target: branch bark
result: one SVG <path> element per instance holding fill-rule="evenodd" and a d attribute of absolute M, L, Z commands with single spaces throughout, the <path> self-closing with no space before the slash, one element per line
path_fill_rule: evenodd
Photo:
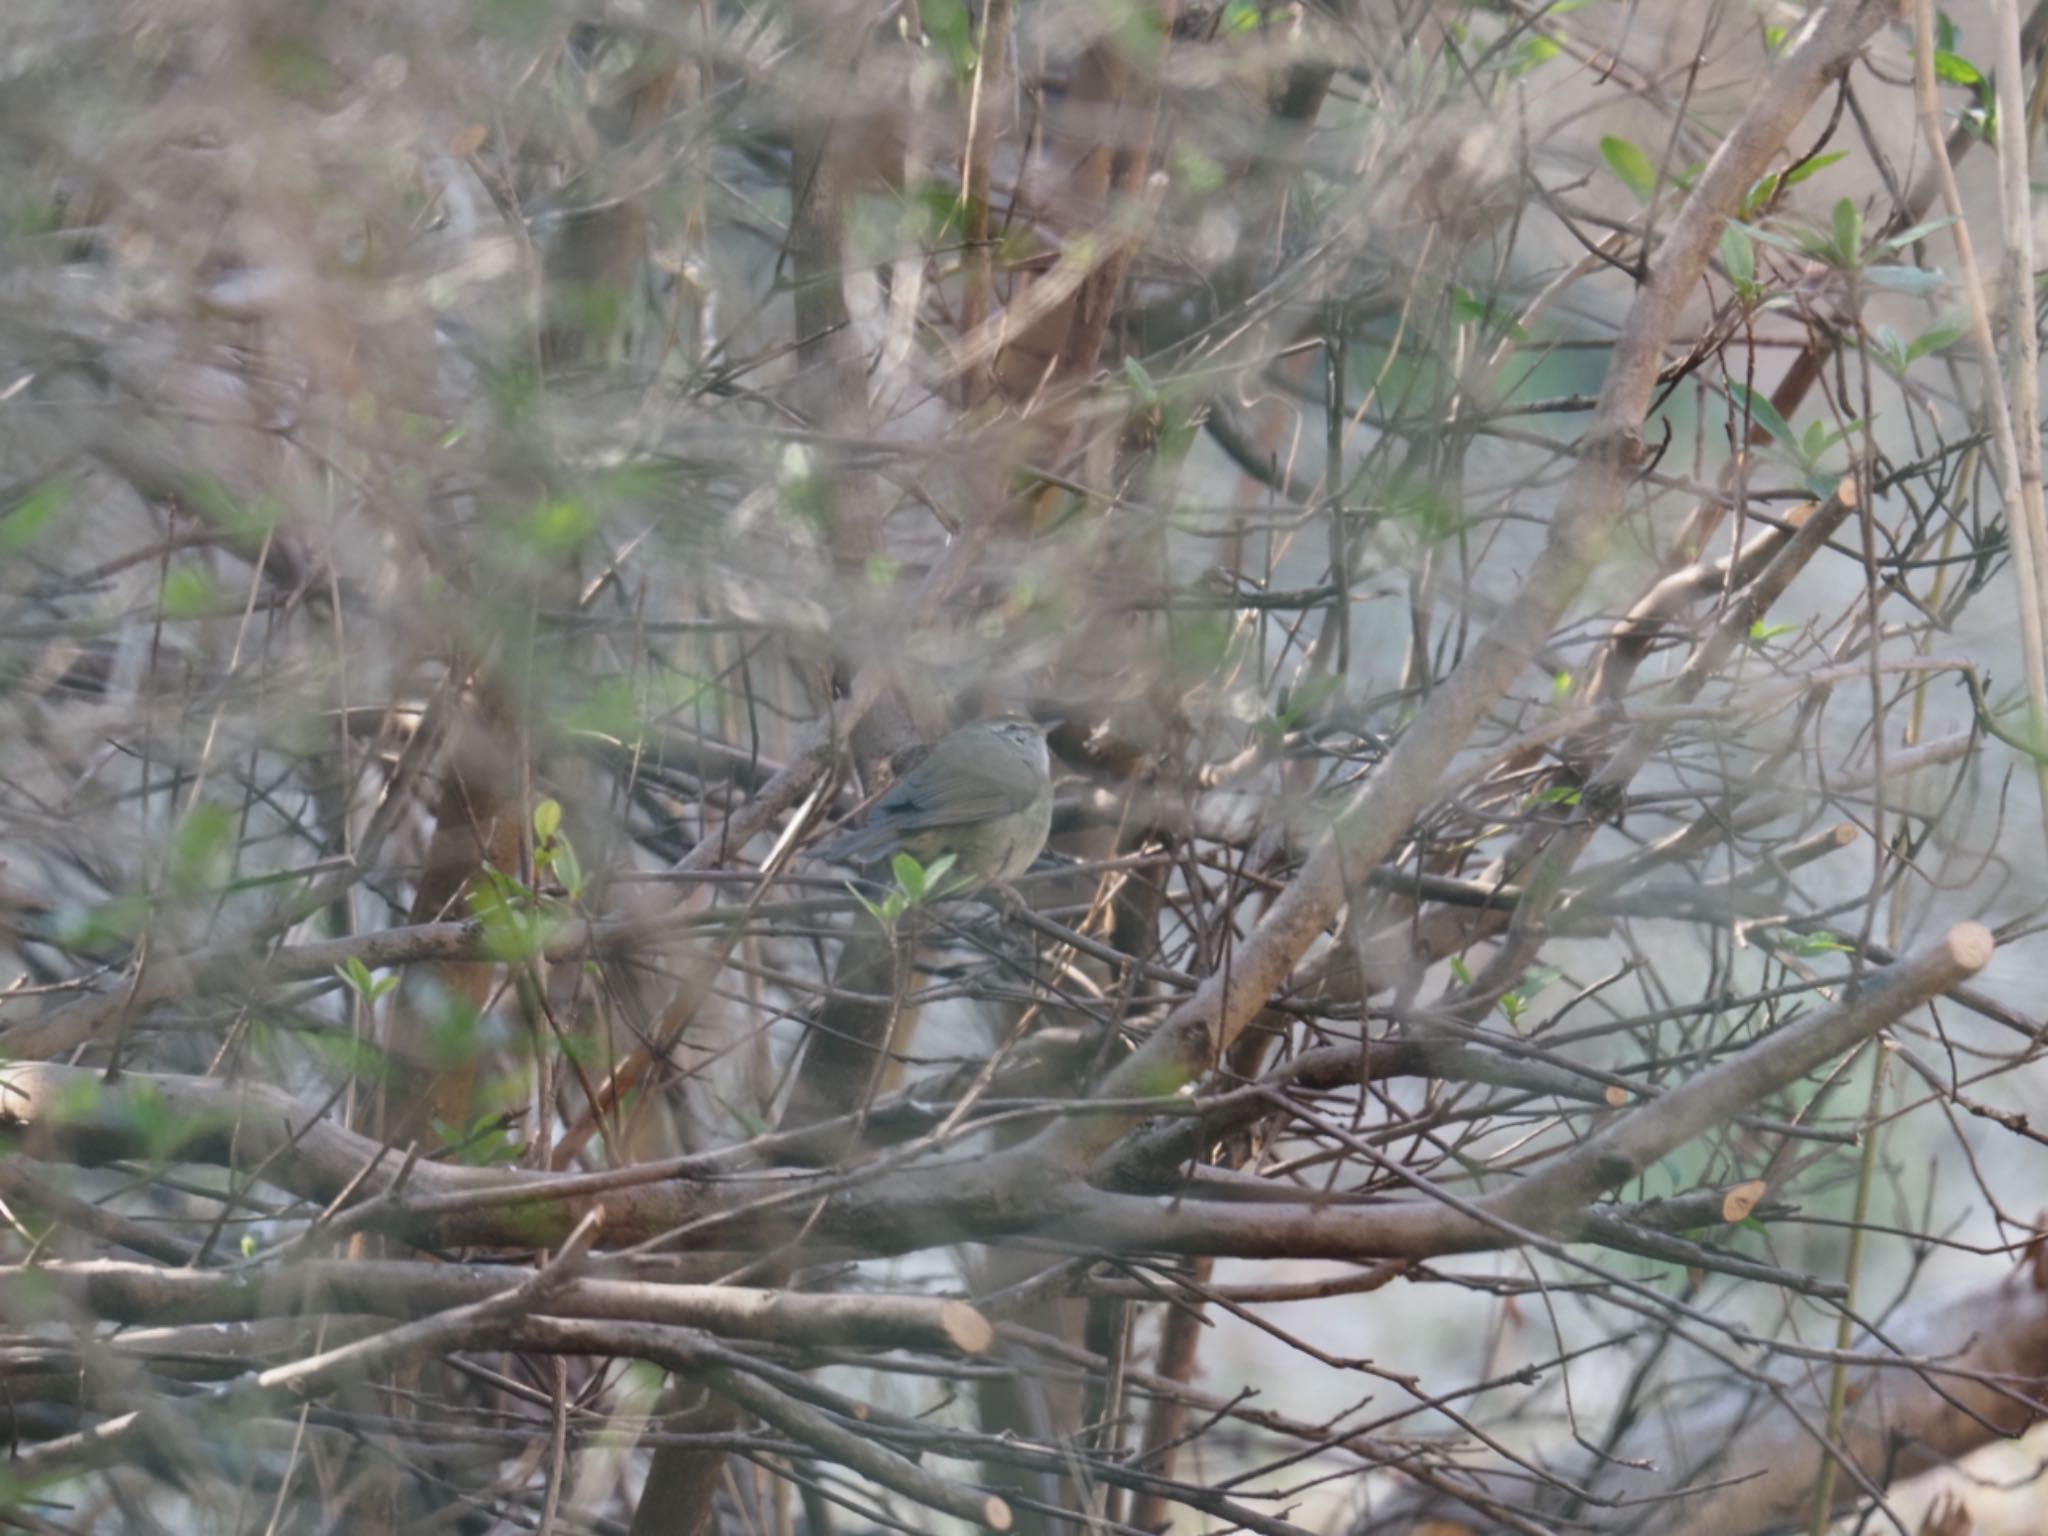
<path fill-rule="evenodd" d="M 1105 1098 L 1167 1092 L 1205 1072 L 1270 998 L 1370 868 L 1386 859 L 1413 820 L 1435 797 L 1442 776 L 1530 657 L 1537 654 L 1597 563 L 1616 526 L 1642 448 L 1639 435 L 1666 346 L 1714 248 L 1724 222 L 1830 81 L 1844 69 L 1891 13 L 1879 0 L 1833 0 L 1812 14 L 1750 106 L 1702 171 L 1661 246 L 1623 327 L 1547 545 L 1516 598 L 1505 607 L 1463 662 L 1442 684 L 1247 941 L 1134 1055 L 1106 1077 L 1097 1090 Z M 1108 1116 L 1045 1132 L 1042 1151 L 1071 1167 L 1085 1166 L 1119 1135 L 1125 1122 Z"/>

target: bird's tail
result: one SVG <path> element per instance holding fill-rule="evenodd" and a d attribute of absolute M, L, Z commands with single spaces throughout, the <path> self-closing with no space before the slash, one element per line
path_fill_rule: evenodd
<path fill-rule="evenodd" d="M 857 865 L 874 863 L 893 851 L 896 840 L 890 829 L 868 826 L 842 833 L 817 851 L 818 857 L 830 862 Z"/>

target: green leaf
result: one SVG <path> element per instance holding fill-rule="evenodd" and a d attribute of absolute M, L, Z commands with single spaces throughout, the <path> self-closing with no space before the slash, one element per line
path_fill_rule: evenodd
<path fill-rule="evenodd" d="M 1984 75 L 1971 62 L 1947 50 L 1937 49 L 1934 60 L 1934 73 L 1938 81 L 1950 84 L 1973 87 L 1980 85 L 1984 82 Z"/>
<path fill-rule="evenodd" d="M 1306 679 L 1297 685 L 1283 692 L 1280 703 L 1269 722 L 1277 736 L 1281 736 L 1319 713 L 1327 703 L 1342 690 L 1343 678 L 1331 675 L 1318 675 Z"/>
<path fill-rule="evenodd" d="M 359 957 L 351 955 L 342 964 L 335 967 L 335 975 L 357 996 L 367 1001 L 374 995 L 374 980 L 368 968 Z"/>
<path fill-rule="evenodd" d="M 558 801 L 550 797 L 541 800 L 536 806 L 533 813 L 533 825 L 536 838 L 544 842 L 554 838 L 561 826 L 563 815 L 562 808 Z"/>
<path fill-rule="evenodd" d="M 1931 352 L 1947 347 L 1965 334 L 1967 327 L 1964 321 L 1957 320 L 1930 328 L 1912 341 L 1906 348 L 1905 356 L 1908 363 L 1915 361 Z"/>
<path fill-rule="evenodd" d="M 1600 153 L 1610 170 L 1620 181 L 1640 198 L 1646 200 L 1653 194 L 1656 183 L 1656 174 L 1653 164 L 1640 148 L 1627 140 L 1612 135 L 1601 138 L 1599 145 Z"/>
<path fill-rule="evenodd" d="M 1215 676 L 1230 658 L 1232 644 L 1238 633 L 1232 625 L 1219 615 L 1195 612 L 1176 616 L 1170 632 L 1169 642 L 1172 660 L 1184 674 L 1197 677 Z"/>
<path fill-rule="evenodd" d="M 1807 436 L 1818 445 L 1815 451 L 1815 456 L 1845 439 L 1851 434 L 1862 430 L 1865 425 L 1865 418 L 1853 418 L 1839 427 L 1823 430 L 1817 433 L 1810 430 Z"/>
<path fill-rule="evenodd" d="M 1849 953 L 1853 947 L 1847 942 L 1833 934 L 1822 932 L 1791 936 L 1788 946 L 1796 955 L 1807 956 L 1834 953 Z"/>
<path fill-rule="evenodd" d="M 193 807 L 173 833 L 166 870 L 166 882 L 173 891 L 187 895 L 217 889 L 226 883 L 232 870 L 234 850 L 234 823 L 232 813 L 221 805 L 203 804 Z"/>
<path fill-rule="evenodd" d="M 921 901 L 925 892 L 925 871 L 920 862 L 907 852 L 899 852 L 891 859 L 891 869 L 898 886 L 910 897 L 913 903 Z"/>
<path fill-rule="evenodd" d="M 1933 296 L 1948 286 L 1948 278 L 1939 271 L 1902 265 L 1885 264 L 1864 268 L 1862 278 L 1872 287 L 1918 297 Z"/>
<path fill-rule="evenodd" d="M 890 920 L 885 917 L 884 905 L 880 905 L 870 900 L 853 882 L 849 881 L 844 883 L 847 890 L 877 924 L 885 928 L 890 926 Z"/>
<path fill-rule="evenodd" d="M 1763 427 L 1771 436 L 1788 449 L 1795 448 L 1798 440 L 1789 425 L 1768 398 L 1742 384 L 1731 382 L 1728 386 L 1729 394 L 1752 422 Z"/>
<path fill-rule="evenodd" d="M 328 1031 L 304 1036 L 303 1045 L 338 1075 L 355 1077 L 370 1081 L 391 1081 L 395 1076 L 392 1063 L 369 1042 Z"/>
<path fill-rule="evenodd" d="M 275 498 L 261 497 L 245 500 L 235 495 L 217 480 L 199 476 L 184 487 L 189 505 L 203 517 L 253 550 L 283 517 L 283 504 Z"/>
<path fill-rule="evenodd" d="M 1562 47 L 1550 38 L 1542 36 L 1530 36 L 1508 57 L 1504 72 L 1511 77 L 1518 77 L 1532 72 L 1561 54 Z"/>
<path fill-rule="evenodd" d="M 189 619 L 203 616 L 219 606 L 218 589 L 210 572 L 199 565 L 182 564 L 168 571 L 163 578 L 159 605 L 162 615 L 168 619 Z"/>
<path fill-rule="evenodd" d="M 130 1122 L 144 1144 L 146 1156 L 152 1161 L 165 1160 L 182 1144 L 198 1133 L 204 1120 L 213 1117 L 197 1116 L 181 1120 L 175 1116 L 157 1088 L 145 1078 L 134 1078 L 129 1098 Z"/>
<path fill-rule="evenodd" d="M 1805 257 L 1814 255 L 1819 238 L 1811 235 L 1799 237 L 1756 225 L 1744 223 L 1742 227 L 1749 236 L 1759 242 L 1794 255 Z"/>
<path fill-rule="evenodd" d="M 1149 407 L 1159 404 L 1159 393 L 1149 374 L 1140 361 L 1134 356 L 1126 355 L 1123 360 L 1123 371 L 1140 403 Z"/>
<path fill-rule="evenodd" d="M 1924 221 L 1884 240 L 1877 249 L 1887 253 L 1903 249 L 1955 223 L 1955 216 L 1945 216 L 1940 218 Z"/>
<path fill-rule="evenodd" d="M 49 1122 L 59 1127 L 89 1118 L 97 1111 L 102 1097 L 102 1086 L 98 1078 L 76 1077 L 66 1081 L 60 1086 L 48 1113 Z"/>
<path fill-rule="evenodd" d="M 1444 485 L 1432 479 L 1402 475 L 1379 489 L 1378 496 L 1386 516 L 1403 525 L 1412 536 L 1425 544 L 1433 545 L 1455 537 L 1465 528 L 1463 506 L 1449 495 Z M 1219 661 L 1225 651 L 1219 647 Z"/>
<path fill-rule="evenodd" d="M 946 59 L 959 77 L 965 79 L 972 76 L 978 56 L 973 36 L 972 22 L 963 0 L 920 0 L 918 12 L 926 37 L 934 48 Z"/>
<path fill-rule="evenodd" d="M 435 1120 L 440 1140 L 452 1148 L 455 1161 L 467 1166 L 503 1166 L 516 1162 L 523 1149 L 502 1114 L 488 1114 L 481 1117 L 465 1131 L 455 1133 Z"/>
<path fill-rule="evenodd" d="M 1212 157 L 1192 145 L 1176 144 L 1169 150 L 1173 180 L 1182 188 L 1198 196 L 1210 195 L 1222 189 L 1228 179 L 1226 169 Z"/>
<path fill-rule="evenodd" d="M 596 531 L 597 521 L 591 511 L 578 500 L 563 498 L 544 504 L 531 515 L 524 535 L 533 553 L 539 556 L 559 556 L 571 552 Z"/>
<path fill-rule="evenodd" d="M 1738 287 L 1746 292 L 1754 287 L 1756 271 L 1753 243 L 1738 224 L 1730 223 L 1724 227 L 1720 237 L 1719 250 L 1721 261 L 1730 278 Z"/>
<path fill-rule="evenodd" d="M 1482 326 L 1491 332 L 1518 341 L 1528 340 L 1526 331 L 1509 313 L 1490 298 L 1483 298 L 1461 288 L 1454 290 L 1452 297 L 1452 313 L 1458 321 Z"/>
<path fill-rule="evenodd" d="M 531 893 L 500 871 L 486 870 L 483 884 L 471 894 L 469 905 L 481 924 L 484 949 L 493 959 L 506 963 L 520 963 L 539 953 L 558 926 L 552 918 L 534 907 Z"/>
<path fill-rule="evenodd" d="M 67 480 L 53 479 L 35 487 L 9 510 L 0 513 L 0 555 L 17 554 L 34 543 L 55 516 L 71 499 L 73 487 Z"/>
<path fill-rule="evenodd" d="M 1809 179 L 1820 171 L 1847 158 L 1849 151 L 1838 151 L 1816 155 L 1784 174 L 1782 185 L 1788 188 Z"/>
<path fill-rule="evenodd" d="M 60 908 L 55 927 L 57 940 L 66 949 L 77 953 L 94 954 L 131 941 L 149 919 L 152 909 L 150 901 L 139 892 L 127 892 L 85 909 L 70 905 Z"/>
<path fill-rule="evenodd" d="M 1852 199 L 1845 197 L 1838 200 L 1832 211 L 1832 221 L 1837 256 L 1844 265 L 1853 265 L 1861 252 L 1862 215 Z"/>
<path fill-rule="evenodd" d="M 584 876 L 572 846 L 565 840 L 556 846 L 552 863 L 553 872 L 570 899 L 579 901 L 584 891 Z"/>
<path fill-rule="evenodd" d="M 955 189 L 938 183 L 922 183 L 903 194 L 903 215 L 898 224 L 898 233 L 905 242 L 923 249 L 930 249 L 957 237 L 956 231 L 964 231 L 968 210 Z"/>

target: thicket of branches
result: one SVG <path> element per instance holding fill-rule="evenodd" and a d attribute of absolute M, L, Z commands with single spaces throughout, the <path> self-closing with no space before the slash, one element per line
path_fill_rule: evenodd
<path fill-rule="evenodd" d="M 2003 947 L 2036 931 L 2048 710 L 2029 156 L 2044 102 L 2038 18 L 1883 6 L 994 0 L 126 4 L 11 0 L 0 31 L 0 1426 L 0 1525 L 31 1531 L 1199 1532 L 1763 1530 L 1844 1515 L 1911 1530 L 1900 1483 L 2031 1423 L 2048 1366 L 2048 1265 L 2029 1265 L 2041 1024 Z M 947 728 L 1004 709 L 1052 720 L 1059 811 L 1048 856 L 1013 886 L 949 897 L 908 864 L 860 892 L 814 850 Z"/>

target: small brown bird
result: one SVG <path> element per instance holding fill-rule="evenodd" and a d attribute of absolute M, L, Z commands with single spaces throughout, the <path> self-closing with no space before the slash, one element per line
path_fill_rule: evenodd
<path fill-rule="evenodd" d="M 863 827 L 839 837 L 821 852 L 829 860 L 864 865 L 906 851 L 926 864 L 951 853 L 954 872 L 976 883 L 1013 878 L 1029 867 L 1043 848 L 1050 830 L 1054 800 L 1045 725 L 1014 717 L 971 723 L 952 732 L 874 804 Z"/>

